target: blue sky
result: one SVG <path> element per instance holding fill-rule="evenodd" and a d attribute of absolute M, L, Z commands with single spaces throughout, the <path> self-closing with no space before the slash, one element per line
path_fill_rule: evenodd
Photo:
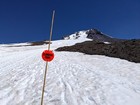
<path fill-rule="evenodd" d="M 53 40 L 60 39 L 62 38 L 62 36 L 70 34 L 77 31 L 90 29 L 94 28 L 98 29 L 104 33 L 116 38 L 131 39 L 138 38 L 136 39 L 140 38 L 140 0 L 0 0 L 0 43 L 8 43 L 23 42 L 32 41 L 45 40 L 49 39 L 50 26 L 51 22 L 52 10 L 56 10 L 55 20 L 54 27 L 53 36 Z"/>

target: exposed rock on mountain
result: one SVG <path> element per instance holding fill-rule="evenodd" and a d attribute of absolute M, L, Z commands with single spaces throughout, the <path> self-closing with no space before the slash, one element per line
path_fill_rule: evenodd
<path fill-rule="evenodd" d="M 119 39 L 113 38 L 109 36 L 104 34 L 98 30 L 96 29 L 92 29 L 90 30 L 89 30 L 86 32 L 87 36 L 87 38 L 92 39 L 95 41 L 106 42 L 111 42 L 122 41 L 122 39 Z"/>
<path fill-rule="evenodd" d="M 106 43 L 97 41 L 88 41 L 80 43 L 74 44 L 76 45 L 70 46 L 61 47 L 57 49 L 55 50 L 57 51 L 64 51 L 81 52 L 87 54 L 94 55 L 92 54 L 101 55 L 105 55 L 111 57 L 115 57 L 128 60 L 129 61 L 133 62 L 140 63 L 140 40 L 128 40 L 124 41 L 120 41 L 120 42 L 118 41 L 110 43 Z"/>

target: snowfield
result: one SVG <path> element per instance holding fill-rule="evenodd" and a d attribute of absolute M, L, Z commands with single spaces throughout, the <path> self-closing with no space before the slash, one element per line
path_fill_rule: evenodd
<path fill-rule="evenodd" d="M 133 63 L 125 60 L 103 56 L 97 55 L 86 55 L 81 53 L 75 52 L 55 52 L 55 59 L 49 63 L 47 78 L 47 80 L 44 97 L 44 105 L 140 105 L 140 63 Z M 8 45 L 0 45 L 0 105 L 40 105 L 42 88 L 43 82 L 43 78 L 45 67 L 45 62 L 42 60 L 41 55 L 43 50 L 47 49 L 47 45 L 35 46 L 11 47 L 4 47 Z M 52 51 L 53 50 L 61 46 L 73 45 L 78 42 L 85 41 L 83 40 L 60 40 L 58 41 L 53 41 L 51 47 Z"/>

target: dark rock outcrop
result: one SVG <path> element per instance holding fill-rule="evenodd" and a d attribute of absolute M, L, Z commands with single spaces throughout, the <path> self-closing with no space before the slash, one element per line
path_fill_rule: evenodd
<path fill-rule="evenodd" d="M 31 42 L 31 46 L 41 45 L 48 44 L 49 44 L 49 42 L 50 41 L 38 41 L 34 42 Z M 52 44 L 52 42 L 50 43 L 51 44 Z"/>
<path fill-rule="evenodd" d="M 124 41 L 121 39 L 113 38 L 109 36 L 104 34 L 98 30 L 96 29 L 92 29 L 86 32 L 87 36 L 87 38 L 92 39 L 95 41 L 106 42 L 113 42 Z"/>
<path fill-rule="evenodd" d="M 82 43 L 78 43 L 72 46 L 69 46 L 61 47 L 55 50 L 58 51 L 66 51 L 77 52 L 81 52 L 86 54 L 95 55 L 105 55 L 110 57 L 114 57 L 123 59 L 133 62 L 140 63 L 140 40 L 125 40 L 127 41 L 115 42 L 108 44 L 106 44 L 102 42 L 94 41 L 87 41 Z"/>

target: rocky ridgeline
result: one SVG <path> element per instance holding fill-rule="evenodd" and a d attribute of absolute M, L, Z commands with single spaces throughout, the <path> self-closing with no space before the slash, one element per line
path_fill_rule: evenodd
<path fill-rule="evenodd" d="M 140 63 L 140 40 L 138 40 L 134 39 L 134 40 L 117 41 L 113 41 L 110 43 L 106 43 L 98 41 L 88 41 L 80 43 L 74 44 L 76 45 L 70 46 L 61 47 L 57 49 L 55 50 L 57 51 L 66 51 L 77 52 L 81 52 L 86 54 L 95 55 L 105 55 L 110 57 L 114 57 L 123 59 L 133 62 Z"/>
<path fill-rule="evenodd" d="M 107 35 L 96 29 L 93 29 L 89 30 L 86 32 L 87 36 L 87 38 L 92 39 L 95 41 L 106 42 L 114 42 L 123 41 L 123 39 L 121 39 L 113 38 L 108 35 Z"/>

